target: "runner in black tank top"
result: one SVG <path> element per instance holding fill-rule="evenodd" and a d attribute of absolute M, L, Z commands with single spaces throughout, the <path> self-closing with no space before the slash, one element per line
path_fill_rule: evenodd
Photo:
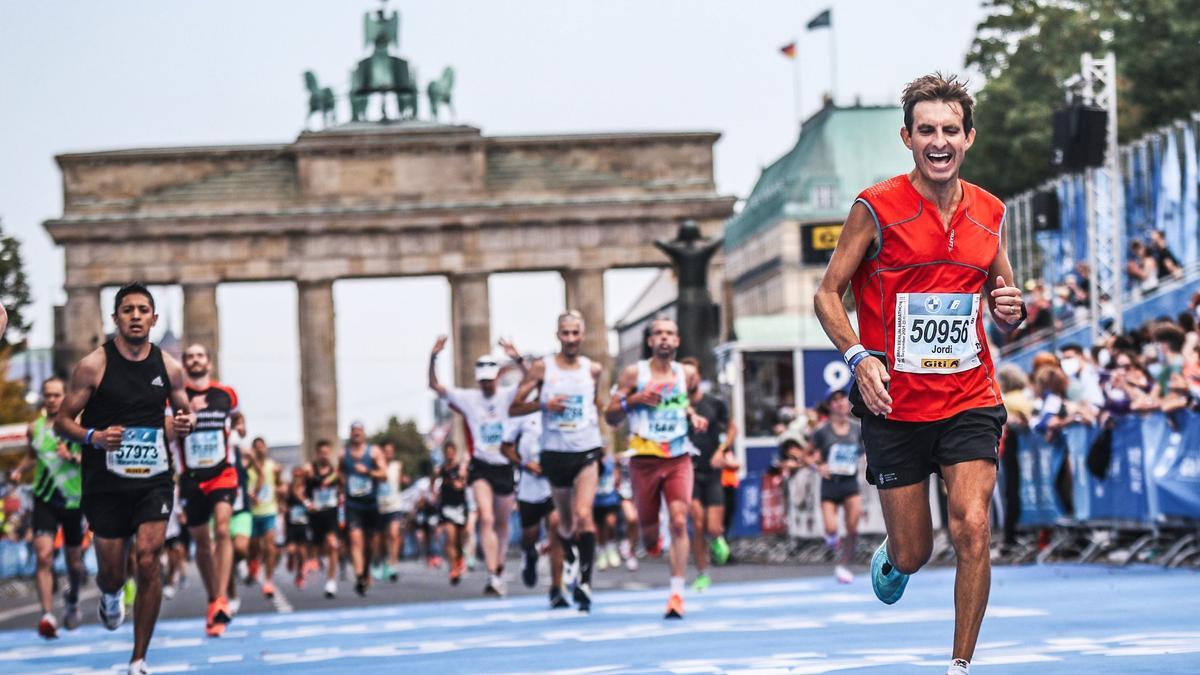
<path fill-rule="evenodd" d="M 316 443 L 314 462 L 303 469 L 306 477 L 304 500 L 308 511 L 308 523 L 312 542 L 316 548 L 318 556 L 324 555 L 327 560 L 326 572 L 327 578 L 324 588 L 325 597 L 331 600 L 337 595 L 337 574 L 339 551 L 338 524 L 338 508 L 340 497 L 340 482 L 337 468 L 334 463 L 334 453 L 331 441 L 323 439 Z"/>
<path fill-rule="evenodd" d="M 120 591 L 125 583 L 128 540 L 136 534 L 137 586 L 133 651 L 129 673 L 147 673 L 145 657 L 161 605 L 162 584 L 159 558 L 174 500 L 171 459 L 167 446 L 169 432 L 184 438 L 195 425 L 184 390 L 185 376 L 180 363 L 147 341 L 156 320 L 153 297 L 144 286 L 133 284 L 118 290 L 113 314 L 118 336 L 84 358 L 73 373 L 64 404 L 56 417 L 55 428 L 60 435 L 83 444 L 83 511 L 94 533 L 99 570 L 97 584 L 103 593 L 97 613 L 107 628 L 114 631 L 122 622 L 125 614 Z M 175 413 L 167 425 L 164 407 L 169 402 Z M 82 425 L 75 420 L 82 413 Z"/>

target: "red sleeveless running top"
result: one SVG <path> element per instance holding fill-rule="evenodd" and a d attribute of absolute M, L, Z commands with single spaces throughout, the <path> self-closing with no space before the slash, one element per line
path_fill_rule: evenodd
<path fill-rule="evenodd" d="M 888 388 L 893 401 L 890 420 L 919 422 L 942 420 L 968 409 L 1002 404 L 981 317 L 988 301 L 982 294 L 993 260 L 999 251 L 1005 208 L 1003 202 L 975 185 L 962 180 L 963 198 L 947 229 L 943 225 L 936 207 L 918 192 L 905 174 L 866 188 L 855 201 L 865 204 L 876 222 L 880 246 L 864 259 L 851 280 L 857 306 L 859 333 L 863 347 L 884 359 L 892 379 Z"/>

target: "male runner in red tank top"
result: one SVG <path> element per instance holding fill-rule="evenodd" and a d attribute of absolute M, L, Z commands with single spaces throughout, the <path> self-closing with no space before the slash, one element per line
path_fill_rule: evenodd
<path fill-rule="evenodd" d="M 989 506 L 996 475 L 997 448 L 1005 414 L 983 328 L 983 300 L 996 324 L 1011 331 L 1026 315 L 1005 249 L 1004 203 L 980 188 L 958 178 L 962 162 L 975 137 L 971 96 L 957 79 L 934 74 L 913 81 L 904 89 L 902 141 L 913 153 L 915 169 L 864 190 L 853 205 L 814 301 L 818 318 L 857 378 L 850 398 L 860 419 L 868 461 L 868 480 L 878 487 L 888 536 L 872 560 L 872 581 L 876 596 L 889 605 L 899 600 L 909 576 L 928 562 L 932 547 L 932 522 L 929 507 L 929 474 L 936 472 L 946 480 L 951 539 L 957 555 L 954 639 L 950 675 L 966 675 L 976 644 L 990 589 Z M 852 286 L 857 305 L 859 329 L 856 335 L 841 300 L 848 286 Z"/>

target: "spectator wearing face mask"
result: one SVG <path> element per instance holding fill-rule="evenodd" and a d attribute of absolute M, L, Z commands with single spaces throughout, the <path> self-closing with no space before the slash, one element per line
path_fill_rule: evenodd
<path fill-rule="evenodd" d="M 1104 395 L 1100 386 L 1099 372 L 1089 353 L 1085 352 L 1082 347 L 1076 344 L 1070 344 L 1062 347 L 1061 352 L 1060 367 L 1069 379 L 1068 394 L 1068 400 L 1089 406 L 1095 411 L 1104 406 Z"/>

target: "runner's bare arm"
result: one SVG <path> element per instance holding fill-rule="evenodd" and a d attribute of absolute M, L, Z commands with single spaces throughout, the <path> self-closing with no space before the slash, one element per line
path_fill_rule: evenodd
<path fill-rule="evenodd" d="M 2 337 L 6 329 L 8 321 L 8 316 L 3 304 L 0 304 L 0 337 Z"/>
<path fill-rule="evenodd" d="M 844 225 L 832 257 L 814 298 L 815 312 L 823 328 L 841 354 L 860 342 L 852 326 L 842 300 L 851 279 L 877 235 L 877 223 L 865 205 L 857 201 L 852 207 Z M 856 368 L 860 391 L 867 406 L 875 414 L 890 414 L 892 400 L 885 387 L 890 377 L 883 361 L 876 358 L 864 358 Z"/>
<path fill-rule="evenodd" d="M 515 466 L 521 467 L 521 461 L 514 442 L 502 442 L 500 449 L 501 454 Z"/>
<path fill-rule="evenodd" d="M 374 480 L 387 480 L 387 464 L 382 450 L 377 446 L 371 446 L 371 454 L 373 462 L 373 469 L 368 473 Z"/>
<path fill-rule="evenodd" d="M 532 401 L 527 400 L 532 392 L 541 385 L 544 374 L 545 366 L 543 361 L 538 359 L 527 371 L 515 394 L 508 412 L 509 416 L 522 416 L 538 411 L 541 403 L 536 398 Z"/>
<path fill-rule="evenodd" d="M 603 373 L 603 368 L 599 363 L 592 362 L 590 366 L 591 375 L 594 385 L 593 397 L 598 416 L 604 416 L 608 402 L 601 399 L 601 377 Z"/>
<path fill-rule="evenodd" d="M 1024 305 L 1020 289 L 1011 283 L 1015 281 L 1013 270 L 1007 254 L 1007 232 L 1002 229 L 999 250 L 990 268 L 988 282 L 984 289 L 992 317 L 997 326 L 1006 331 L 1013 331 L 1024 319 L 1022 309 Z M 993 289 L 988 293 L 987 288 Z"/>
<path fill-rule="evenodd" d="M 77 420 L 99 384 L 104 372 L 106 361 L 103 349 L 97 349 L 82 360 L 76 367 L 68 384 L 63 403 L 55 419 L 54 425 L 56 433 L 63 437 L 87 445 L 87 430 Z M 116 426 L 94 431 L 92 437 L 92 446 L 113 450 L 118 449 L 123 431 L 123 427 Z"/>
<path fill-rule="evenodd" d="M 436 361 L 438 356 L 444 348 L 448 337 L 443 335 L 438 337 L 431 351 L 428 376 L 429 378 L 429 387 L 435 391 L 439 396 L 444 398 L 447 394 L 447 388 L 440 384 L 436 372 Z"/>
<path fill-rule="evenodd" d="M 515 366 L 519 369 L 523 376 L 529 371 L 525 364 L 522 356 L 515 346 L 511 341 L 501 338 L 498 343 L 504 351 L 506 355 L 510 358 Z"/>
<path fill-rule="evenodd" d="M 627 409 L 633 405 L 634 391 L 637 385 L 637 364 L 631 364 L 623 369 L 618 377 L 616 390 L 610 398 L 605 414 L 605 420 L 611 426 L 616 426 L 622 423 L 627 417 Z M 626 403 L 622 408 L 622 401 Z"/>
<path fill-rule="evenodd" d="M 185 389 L 187 381 L 185 372 L 181 364 L 172 355 L 163 352 L 164 365 L 167 371 L 171 387 L 169 399 L 174 410 L 173 421 L 174 433 L 179 437 L 186 437 L 192 430 L 196 422 L 196 415 L 191 409 L 190 402 Z"/>
<path fill-rule="evenodd" d="M 246 431 L 245 418 L 242 412 L 238 412 L 233 414 L 231 421 L 231 429 L 243 438 L 246 436 Z"/>
<path fill-rule="evenodd" d="M 34 466 L 37 460 L 37 452 L 34 446 L 34 441 L 33 424 L 27 425 L 27 449 L 20 462 L 12 471 L 9 476 L 11 482 L 16 483 L 21 482 L 24 473 Z"/>

